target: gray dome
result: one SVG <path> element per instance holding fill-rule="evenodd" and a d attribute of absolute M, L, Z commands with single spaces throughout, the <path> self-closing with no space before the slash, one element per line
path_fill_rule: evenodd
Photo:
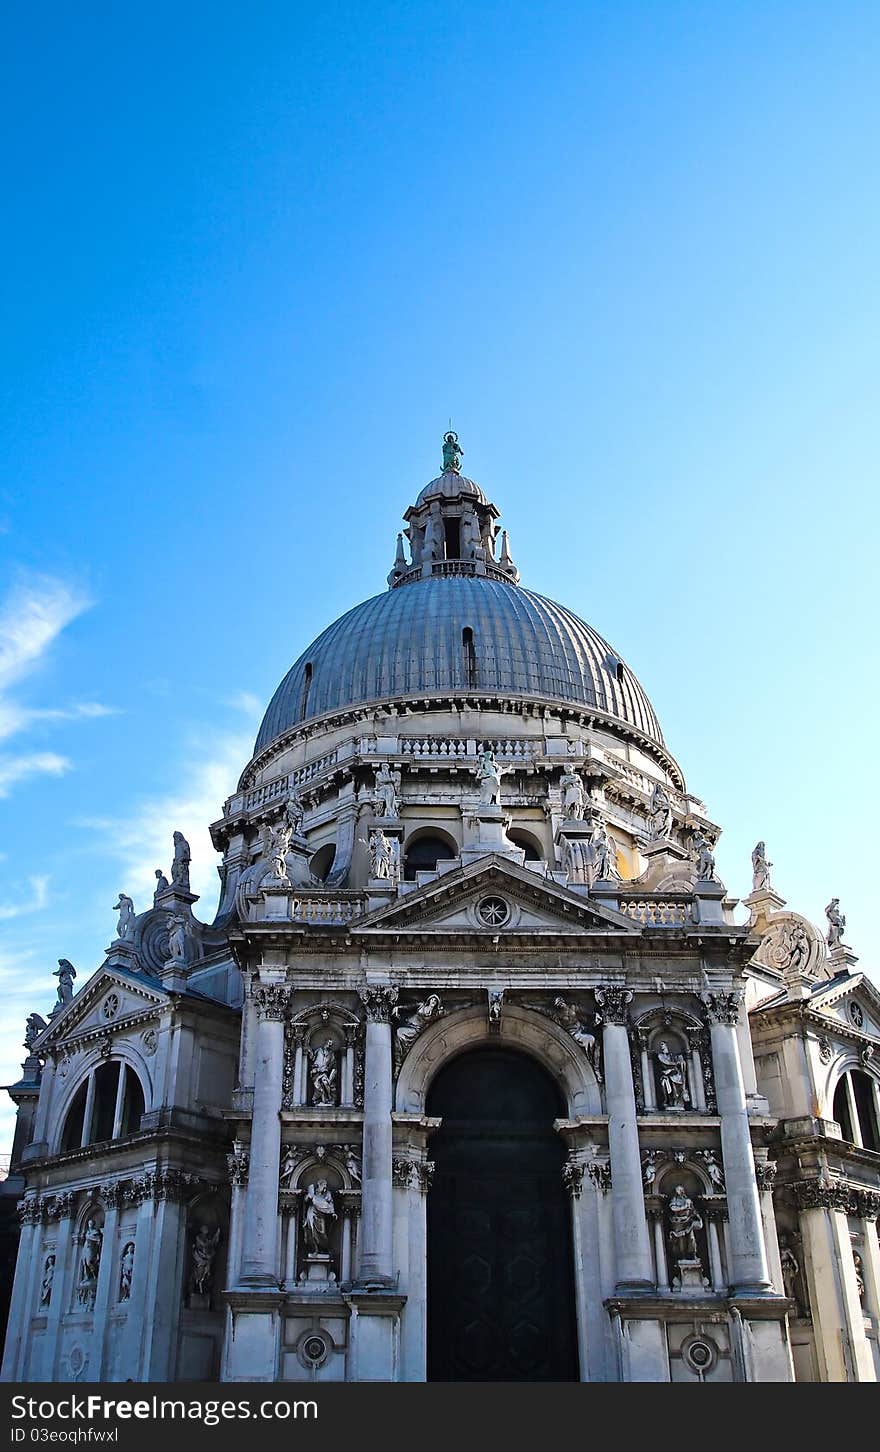
<path fill-rule="evenodd" d="M 448 470 L 431 481 L 421 490 L 416 502 L 416 509 L 433 499 L 449 499 L 464 495 L 472 496 L 480 504 L 487 505 L 488 501 L 482 489 L 472 480 L 453 470 Z"/>
<path fill-rule="evenodd" d="M 332 711 L 404 698 L 449 694 L 477 696 L 502 695 L 554 700 L 607 713 L 663 746 L 658 720 L 639 682 L 611 648 L 590 626 L 560 605 L 522 587 L 478 576 L 436 575 L 380 594 L 354 607 L 326 629 L 298 659 L 275 692 L 264 717 L 255 745 L 255 754 L 297 724 Z M 472 630 L 476 672 L 462 641 L 465 628 Z"/>

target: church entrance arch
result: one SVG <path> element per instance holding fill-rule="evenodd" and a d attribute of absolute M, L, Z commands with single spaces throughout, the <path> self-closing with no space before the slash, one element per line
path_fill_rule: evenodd
<path fill-rule="evenodd" d="M 428 1379 L 443 1381 L 538 1381 L 578 1379 L 570 1205 L 561 1174 L 566 1153 L 552 1121 L 565 1112 L 557 1087 L 544 1069 L 528 1055 L 505 1048 L 483 1047 L 460 1054 L 439 1071 L 428 1092 L 427 1114 L 442 1117 L 442 1125 L 430 1142 L 435 1175 L 428 1199 Z"/>

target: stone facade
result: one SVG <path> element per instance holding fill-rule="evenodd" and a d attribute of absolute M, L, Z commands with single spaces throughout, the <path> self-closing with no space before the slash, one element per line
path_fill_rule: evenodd
<path fill-rule="evenodd" d="M 320 678 L 330 647 L 316 642 L 276 693 L 251 761 L 211 832 L 223 859 L 221 907 L 211 926 L 194 916 L 186 843 L 175 833 L 174 866 L 145 914 L 120 908 L 119 937 L 78 993 L 61 967 L 58 1005 L 29 1028 L 11 1187 L 19 1195 L 22 1230 L 2 1375 L 15 1380 L 424 1380 L 431 1371 L 441 1189 L 433 1152 L 452 1132 L 431 1101 L 450 1064 L 540 1064 L 559 1106 L 544 1127 L 556 1178 L 541 1191 L 550 1216 L 562 1201 L 571 1250 L 563 1290 L 520 1323 L 500 1322 L 488 1279 L 517 1271 L 499 1244 L 490 1272 L 454 1249 L 448 1275 L 466 1277 L 479 1309 L 462 1331 L 461 1374 L 492 1380 L 493 1335 L 521 1379 L 550 1373 L 526 1344 L 543 1315 L 572 1321 L 574 1374 L 586 1381 L 876 1380 L 879 1371 L 880 997 L 839 940 L 833 946 L 773 893 L 761 843 L 747 923 L 715 874 L 712 848 L 720 833 L 668 752 L 641 686 L 608 646 L 568 613 L 547 651 L 549 601 L 525 606 L 506 536 L 496 557 L 497 509 L 459 472 L 460 450 L 447 440 L 448 465 L 406 514 L 410 560 L 400 540 L 389 583 L 395 610 L 368 601 L 333 638 L 333 681 Z M 381 621 L 418 621 L 396 644 L 393 668 Z M 428 656 L 438 600 L 444 646 Z"/>

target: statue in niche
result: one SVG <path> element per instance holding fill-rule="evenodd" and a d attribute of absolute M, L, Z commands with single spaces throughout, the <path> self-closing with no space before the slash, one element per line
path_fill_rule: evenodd
<path fill-rule="evenodd" d="M 457 434 L 450 430 L 444 435 L 442 451 L 444 473 L 450 471 L 459 472 L 463 451 L 459 443 Z"/>
<path fill-rule="evenodd" d="M 119 912 L 117 927 L 117 939 L 123 941 L 133 938 L 136 916 L 131 898 L 120 891 L 114 910 Z"/>
<path fill-rule="evenodd" d="M 296 788 L 292 788 L 288 796 L 284 811 L 284 820 L 290 828 L 292 835 L 301 836 L 304 817 L 304 806 Z"/>
<path fill-rule="evenodd" d="M 387 762 L 383 762 L 375 772 L 375 779 L 373 801 L 375 816 L 398 819 L 400 812 L 402 775 L 400 769 L 392 769 Z"/>
<path fill-rule="evenodd" d="M 74 994 L 73 981 L 76 976 L 76 971 L 70 961 L 62 958 L 57 961 L 59 965 L 52 975 L 59 979 L 57 994 L 57 1002 L 53 1009 L 53 1015 L 71 1001 Z"/>
<path fill-rule="evenodd" d="M 709 840 L 698 830 L 693 833 L 692 844 L 696 867 L 696 877 L 698 881 L 712 882 L 717 881 L 715 874 L 715 860 Z"/>
<path fill-rule="evenodd" d="M 31 1013 L 26 1020 L 26 1026 L 24 1046 L 30 1051 L 41 1034 L 47 1027 L 46 1021 L 37 1013 Z"/>
<path fill-rule="evenodd" d="M 154 891 L 154 903 L 162 895 L 169 890 L 170 885 L 167 877 L 161 869 L 156 869 L 154 875 L 156 879 L 156 887 Z"/>
<path fill-rule="evenodd" d="M 337 1217 L 332 1194 L 329 1189 L 327 1180 L 323 1178 L 307 1186 L 304 1197 L 303 1222 L 303 1235 L 306 1248 L 310 1254 L 325 1254 L 329 1251 L 330 1231 L 329 1222 Z"/>
<path fill-rule="evenodd" d="M 189 872 L 191 860 L 190 845 L 180 831 L 173 831 L 173 857 L 171 869 L 172 884 L 177 887 L 189 892 L 190 886 L 190 877 Z"/>
<path fill-rule="evenodd" d="M 444 1013 L 440 996 L 433 992 L 396 1028 L 395 1041 L 395 1066 L 399 1068 L 417 1038 L 428 1025 Z M 396 1019 L 408 1011 L 406 1006 L 396 1006 L 392 1013 Z"/>
<path fill-rule="evenodd" d="M 55 1273 L 56 1257 L 54 1253 L 48 1255 L 45 1262 L 40 1291 L 40 1306 L 50 1306 Z"/>
<path fill-rule="evenodd" d="M 504 769 L 498 764 L 493 749 L 487 748 L 480 752 L 478 765 L 476 771 L 480 787 L 480 806 L 500 806 L 501 788 L 501 780 Z"/>
<path fill-rule="evenodd" d="M 490 1026 L 498 1026 L 501 1020 L 503 1007 L 503 999 L 504 995 L 503 990 L 489 990 L 488 1001 L 488 1019 Z"/>
<path fill-rule="evenodd" d="M 857 1287 L 860 1303 L 864 1304 L 865 1296 L 865 1286 L 862 1257 L 858 1252 L 854 1251 L 853 1256 Z"/>
<path fill-rule="evenodd" d="M 752 869 L 752 891 L 769 891 L 771 887 L 770 870 L 773 864 L 766 858 L 766 850 L 764 841 L 759 841 L 751 853 Z"/>
<path fill-rule="evenodd" d="M 603 822 L 599 822 L 594 829 L 590 841 L 593 852 L 594 870 L 594 880 L 619 880 L 616 856 L 616 847 Z"/>
<path fill-rule="evenodd" d="M 185 919 L 182 915 L 176 914 L 171 917 L 168 938 L 170 954 L 169 961 L 180 962 L 185 962 L 187 924 Z"/>
<path fill-rule="evenodd" d="M 130 1241 L 124 1246 L 120 1262 L 119 1302 L 130 1300 L 135 1248 L 134 1241 Z"/>
<path fill-rule="evenodd" d="M 360 1185 L 362 1178 L 361 1162 L 352 1146 L 345 1146 L 345 1166 L 353 1185 Z"/>
<path fill-rule="evenodd" d="M 277 880 L 280 885 L 289 881 L 287 869 L 287 855 L 290 849 L 290 843 L 293 830 L 287 819 L 283 818 L 272 826 L 269 843 L 268 854 L 272 863 L 272 874 Z"/>
<path fill-rule="evenodd" d="M 683 1053 L 673 1053 L 670 1049 L 668 1042 L 663 1040 L 654 1054 L 659 1070 L 659 1084 L 664 1108 L 677 1110 L 684 1109 L 689 1102 L 687 1083 L 686 1059 Z"/>
<path fill-rule="evenodd" d="M 699 1255 L 695 1233 L 703 1228 L 703 1220 L 696 1210 L 693 1200 L 686 1193 L 683 1185 L 677 1185 L 668 1205 L 669 1215 L 669 1237 L 674 1259 L 679 1262 L 688 1260 L 699 1261 Z"/>
<path fill-rule="evenodd" d="M 779 1240 L 780 1250 L 780 1261 L 785 1295 L 796 1303 L 797 1314 L 801 1316 L 805 1314 L 802 1297 L 800 1293 L 800 1264 L 786 1235 L 781 1235 Z"/>
<path fill-rule="evenodd" d="M 488 560 L 494 559 L 495 528 L 490 514 L 486 512 L 481 517 L 479 522 L 480 532 L 480 543 Z"/>
<path fill-rule="evenodd" d="M 416 524 L 411 524 L 406 532 L 410 542 L 411 563 L 413 567 L 422 564 L 424 542 L 424 532 Z"/>
<path fill-rule="evenodd" d="M 569 819 L 583 820 L 588 798 L 580 773 L 567 765 L 560 779 L 563 816 Z"/>
<path fill-rule="evenodd" d="M 725 1182 L 723 1172 L 712 1151 L 705 1151 L 702 1157 L 714 1192 L 721 1194 L 725 1193 Z"/>
<path fill-rule="evenodd" d="M 288 1145 L 284 1148 L 284 1152 L 281 1161 L 279 1175 L 279 1187 L 288 1189 L 297 1165 L 298 1159 L 296 1152 L 293 1147 Z"/>
<path fill-rule="evenodd" d="M 423 562 L 439 561 L 445 558 L 445 533 L 439 503 L 433 502 L 430 507 L 425 527 L 422 554 Z"/>
<path fill-rule="evenodd" d="M 834 897 L 824 910 L 829 925 L 826 940 L 829 949 L 834 949 L 842 944 L 842 933 L 846 925 L 846 920 L 839 908 L 839 898 Z"/>
<path fill-rule="evenodd" d="M 648 820 L 651 841 L 667 840 L 671 837 L 673 826 L 674 816 L 671 802 L 665 788 L 658 782 L 654 785 Z"/>
<path fill-rule="evenodd" d="M 336 1106 L 337 1100 L 337 1084 L 338 1074 L 336 1049 L 332 1038 L 327 1038 L 318 1048 L 309 1051 L 311 1086 L 312 1084 L 312 1101 L 315 1106 L 322 1107 Z"/>
<path fill-rule="evenodd" d="M 601 1062 L 599 1045 L 594 1035 L 586 1029 L 576 1009 L 561 996 L 557 996 L 553 1002 L 557 1020 L 579 1045 L 584 1051 L 598 1082 L 602 1083 Z"/>
<path fill-rule="evenodd" d="M 103 1231 L 95 1225 L 94 1219 L 89 1219 L 83 1237 L 83 1247 L 79 1269 L 78 1297 L 79 1303 L 87 1309 L 93 1309 L 102 1249 Z"/>
<path fill-rule="evenodd" d="M 199 1228 L 193 1244 L 190 1284 L 193 1293 L 204 1296 L 209 1295 L 212 1289 L 214 1264 L 220 1239 L 220 1228 L 216 1227 L 213 1231 L 205 1224 L 201 1224 Z"/>
<path fill-rule="evenodd" d="M 474 510 L 466 505 L 463 509 L 460 521 L 460 559 L 472 561 L 477 558 L 480 552 L 479 539 L 479 527 Z"/>

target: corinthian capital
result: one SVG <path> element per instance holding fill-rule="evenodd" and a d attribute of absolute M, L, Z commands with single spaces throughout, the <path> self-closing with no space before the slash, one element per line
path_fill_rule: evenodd
<path fill-rule="evenodd" d="M 364 1004 L 368 1021 L 375 1023 L 390 1023 L 392 1012 L 397 1000 L 398 994 L 398 987 L 387 985 L 367 985 L 359 988 L 359 996 Z"/>
<path fill-rule="evenodd" d="M 711 1023 L 734 1025 L 738 1022 L 740 1008 L 744 995 L 743 990 L 739 989 L 728 992 L 709 992 L 702 996 L 707 1019 Z"/>
<path fill-rule="evenodd" d="M 255 985 L 252 991 L 252 995 L 258 1014 L 261 1019 L 280 1021 L 284 1019 L 289 1000 L 289 987 L 285 984 L 260 984 Z"/>
<path fill-rule="evenodd" d="M 632 1002 L 633 994 L 631 990 L 618 986 L 605 986 L 595 988 L 595 996 L 604 1022 L 616 1025 L 625 1025 L 627 1021 L 628 1006 Z"/>

